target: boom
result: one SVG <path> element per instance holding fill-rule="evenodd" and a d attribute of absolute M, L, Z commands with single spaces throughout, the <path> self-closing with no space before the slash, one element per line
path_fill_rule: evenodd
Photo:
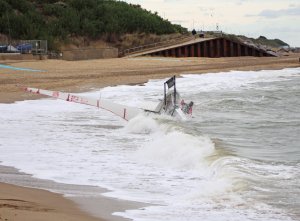
<path fill-rule="evenodd" d="M 111 101 L 103 99 L 96 99 L 79 96 L 74 94 L 57 91 L 53 91 L 35 88 L 24 88 L 26 92 L 44 95 L 63 100 L 67 101 L 97 107 L 109 111 L 118 116 L 128 121 L 140 114 L 144 113 L 163 114 L 173 116 L 178 118 L 181 120 L 186 120 L 192 116 L 192 110 L 193 102 L 188 103 L 190 104 L 185 103 L 177 91 L 176 88 L 175 76 L 174 76 L 168 80 L 164 83 L 164 99 L 159 102 L 155 106 L 149 107 L 151 106 L 141 108 L 131 107 L 111 102 Z M 167 91 L 167 87 L 169 89 L 173 87 L 175 91 L 171 90 Z"/>
<path fill-rule="evenodd" d="M 128 121 L 129 120 L 135 117 L 139 114 L 143 112 L 143 110 L 138 108 L 131 107 L 124 105 L 114 103 L 107 100 L 101 99 L 95 99 L 78 96 L 70 93 L 65 93 L 63 92 L 46 90 L 35 88 L 25 88 L 25 91 L 32 93 L 44 95 L 63 100 L 71 102 L 83 104 L 93 106 L 109 111 L 118 116 Z"/>

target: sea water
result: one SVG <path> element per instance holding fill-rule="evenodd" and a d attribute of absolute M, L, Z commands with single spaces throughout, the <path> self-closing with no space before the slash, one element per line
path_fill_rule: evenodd
<path fill-rule="evenodd" d="M 184 74 L 177 81 L 177 88 L 186 102 L 194 100 L 193 119 L 182 122 L 167 116 L 140 116 L 127 122 L 103 110 L 87 106 L 50 99 L 31 100 L 7 104 L 0 104 L 0 160 L 3 165 L 13 166 L 36 177 L 74 184 L 93 185 L 107 188 L 112 191 L 104 195 L 116 198 L 148 203 L 152 205 L 141 209 L 114 213 L 117 215 L 141 221 L 198 220 L 222 221 L 227 220 L 300 220 L 300 76 L 300 68 L 266 71 L 233 71 L 225 73 L 193 74 Z M 143 85 L 109 87 L 80 95 L 95 98 L 101 97 L 115 102 L 133 106 L 141 106 L 147 102 L 154 102 L 163 97 L 163 83 L 166 79 L 150 81 Z"/>

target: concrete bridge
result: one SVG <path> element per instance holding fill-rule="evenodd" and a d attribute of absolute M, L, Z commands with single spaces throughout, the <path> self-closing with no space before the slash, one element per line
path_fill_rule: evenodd
<path fill-rule="evenodd" d="M 234 57 L 245 56 L 268 57 L 272 57 L 277 56 L 276 54 L 257 47 L 253 45 L 250 45 L 240 42 L 223 37 L 219 37 L 217 38 L 196 38 L 186 42 L 174 44 L 174 45 L 163 47 L 150 49 L 129 54 L 123 57 L 151 56 L 176 57 L 209 57 L 213 58 L 222 57 Z"/>

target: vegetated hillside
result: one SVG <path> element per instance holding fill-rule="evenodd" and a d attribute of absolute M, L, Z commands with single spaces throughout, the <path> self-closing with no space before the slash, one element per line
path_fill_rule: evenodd
<path fill-rule="evenodd" d="M 286 46 L 290 46 L 287 43 L 279 39 L 267 39 L 266 37 L 262 36 L 259 37 L 255 39 L 256 38 L 245 37 L 247 36 L 241 35 L 226 35 L 230 38 L 244 42 L 246 42 L 254 44 L 258 46 L 264 46 L 268 48 L 280 48 Z"/>
<path fill-rule="evenodd" d="M 242 35 L 229 34 L 227 33 L 221 32 L 207 31 L 209 32 L 205 32 L 205 37 L 218 37 L 222 36 L 232 40 L 252 45 L 256 45 L 257 47 L 261 47 L 267 49 L 276 49 L 274 50 L 281 48 L 285 46 L 288 46 L 289 48 L 289 44 L 279 39 L 269 39 L 263 36 L 259 36 L 257 39 L 253 38 Z"/>
<path fill-rule="evenodd" d="M 256 39 L 250 38 L 254 43 L 258 44 L 265 45 L 276 48 L 285 46 L 289 46 L 290 45 L 285 42 L 279 39 L 267 39 L 266 37 L 262 36 L 260 36 L 260 37 Z"/>
<path fill-rule="evenodd" d="M 172 25 L 169 21 L 162 18 L 155 12 L 153 13 L 142 8 L 138 5 L 134 5 L 119 1 L 111 0 L 13 0 L 0 0 L 0 9 L 1 13 L 0 20 L 0 34 L 10 35 L 12 39 L 47 39 L 51 50 L 63 42 L 67 43 L 73 38 L 83 38 L 95 40 L 105 37 L 105 41 L 113 41 L 124 34 L 135 33 L 157 34 L 158 35 L 176 33 L 184 33 L 188 30 L 178 25 Z"/>

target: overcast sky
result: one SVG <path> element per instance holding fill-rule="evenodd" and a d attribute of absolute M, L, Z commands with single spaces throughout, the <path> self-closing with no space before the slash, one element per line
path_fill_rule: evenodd
<path fill-rule="evenodd" d="M 129 3 L 140 4 L 144 8 L 153 12 L 157 12 L 162 17 L 174 23 L 182 25 L 190 30 L 194 28 L 197 30 L 216 30 L 217 23 L 221 31 L 228 33 L 240 34 L 256 38 L 262 35 L 272 39 L 278 38 L 286 42 L 292 46 L 300 46 L 300 0 L 125 0 Z"/>

